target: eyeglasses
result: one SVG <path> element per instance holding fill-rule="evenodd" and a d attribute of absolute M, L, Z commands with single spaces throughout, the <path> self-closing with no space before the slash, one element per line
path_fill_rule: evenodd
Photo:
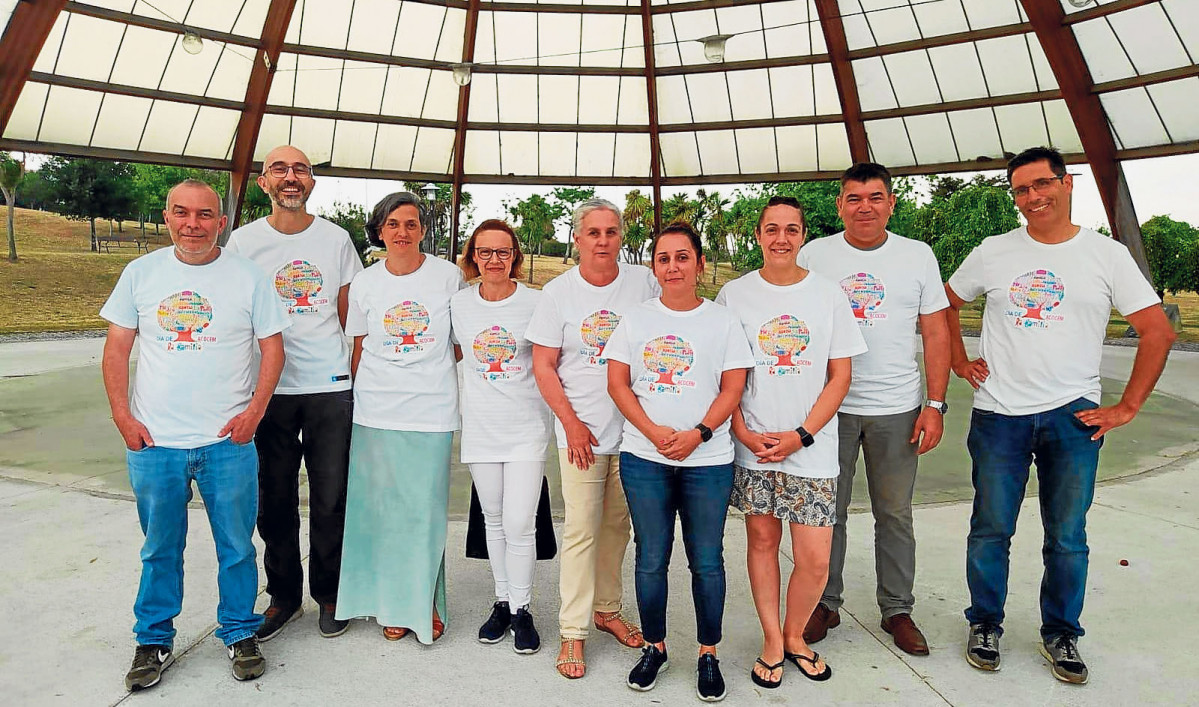
<path fill-rule="evenodd" d="M 1043 193 L 1056 181 L 1063 181 L 1066 175 L 1062 175 L 1049 178 L 1042 178 L 1035 180 L 1028 186 L 1014 187 L 1010 189 L 1011 194 L 1016 198 L 1022 198 L 1028 195 L 1031 189 L 1039 193 Z"/>
<path fill-rule="evenodd" d="M 302 163 L 288 164 L 280 162 L 269 165 L 265 171 L 277 178 L 285 178 L 290 170 L 297 178 L 303 179 L 311 175 L 311 167 Z"/>
<path fill-rule="evenodd" d="M 478 259 L 485 261 L 491 259 L 493 254 L 503 261 L 510 260 L 513 256 L 515 252 L 515 248 L 489 248 L 481 247 L 475 249 L 475 254 Z"/>

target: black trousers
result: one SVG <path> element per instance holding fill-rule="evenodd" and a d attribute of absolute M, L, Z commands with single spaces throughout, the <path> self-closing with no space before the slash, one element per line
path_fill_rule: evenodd
<path fill-rule="evenodd" d="M 299 540 L 299 469 L 302 456 L 305 463 L 309 485 L 309 592 L 317 603 L 336 603 L 342 550 L 353 401 L 352 390 L 298 395 L 277 394 L 273 396 L 255 436 L 259 460 L 259 507 L 257 528 L 265 544 L 264 563 L 267 580 L 267 591 L 275 603 L 298 608 L 303 600 L 303 573 Z"/>

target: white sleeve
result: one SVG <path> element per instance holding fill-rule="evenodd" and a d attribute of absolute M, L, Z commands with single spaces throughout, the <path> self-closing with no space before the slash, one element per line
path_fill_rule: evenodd
<path fill-rule="evenodd" d="M 344 239 L 343 237 L 340 258 L 340 275 L 338 288 L 350 284 L 356 275 L 364 269 L 361 260 L 353 243 L 348 234 L 343 231 Z"/>
<path fill-rule="evenodd" d="M 726 341 L 725 358 L 722 370 L 728 370 L 742 368 L 754 369 L 755 361 L 751 346 L 737 317 L 730 310 L 726 330 Z"/>
<path fill-rule="evenodd" d="M 923 315 L 931 314 L 947 308 L 949 304 L 941 278 L 940 268 L 937 260 L 931 249 L 926 245 L 920 249 L 925 261 L 921 283 L 921 291 L 919 313 Z"/>
<path fill-rule="evenodd" d="M 361 274 L 355 278 L 350 287 L 348 308 L 345 329 L 345 335 L 350 337 L 364 336 L 369 333 L 369 328 L 365 304 L 361 301 L 364 276 Z"/>
<path fill-rule="evenodd" d="M 630 337 L 628 317 L 624 316 L 613 332 L 604 348 L 605 357 L 631 366 L 634 358 L 631 348 L 632 343 Z"/>
<path fill-rule="evenodd" d="M 729 283 L 722 286 L 716 297 L 714 301 L 715 303 L 724 307 L 728 307 L 727 300 L 728 298 L 726 292 Z"/>
<path fill-rule="evenodd" d="M 1113 259 L 1111 277 L 1112 306 L 1123 316 L 1136 312 L 1161 302 L 1151 284 L 1147 281 L 1124 244 L 1118 244 L 1118 249 Z"/>
<path fill-rule="evenodd" d="M 951 276 L 948 283 L 953 292 L 964 301 L 970 302 L 986 292 L 985 274 L 985 256 L 979 253 L 983 246 L 981 244 L 968 254 L 961 264 Z"/>
<path fill-rule="evenodd" d="M 833 296 L 832 329 L 828 359 L 851 357 L 864 353 L 869 349 L 855 320 L 847 298 L 844 293 L 839 291 L 839 296 Z"/>
<path fill-rule="evenodd" d="M 564 338 L 562 318 L 554 297 L 550 296 L 541 296 L 526 330 L 526 338 L 535 344 L 552 348 L 561 348 Z"/>
<path fill-rule="evenodd" d="M 126 265 L 108 299 L 102 307 L 99 313 L 102 318 L 118 326 L 128 329 L 138 329 L 139 323 L 139 315 L 133 295 L 133 276 L 131 272 L 134 268 Z"/>
<path fill-rule="evenodd" d="M 263 339 L 278 333 L 291 326 L 292 322 L 284 309 L 279 297 L 267 276 L 256 264 L 251 270 L 253 274 L 254 284 L 251 315 L 254 336 L 259 339 Z"/>

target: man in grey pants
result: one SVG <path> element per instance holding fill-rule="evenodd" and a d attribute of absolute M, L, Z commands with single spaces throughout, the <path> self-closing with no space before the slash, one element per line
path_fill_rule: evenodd
<path fill-rule="evenodd" d="M 927 655 L 928 644 L 911 617 L 914 604 L 915 546 L 912 503 L 918 456 L 934 448 L 942 438 L 949 370 L 949 341 L 945 312 L 948 307 L 936 259 L 927 244 L 890 233 L 885 229 L 896 203 L 889 172 L 881 165 L 861 162 L 843 173 L 837 207 L 846 229 L 843 233 L 808 243 L 800 250 L 800 265 L 840 282 L 870 350 L 854 358 L 852 384 L 839 412 L 840 472 L 828 584 L 804 632 L 805 642 L 815 643 L 840 623 L 846 543 L 846 523 L 859 449 L 864 453 L 868 488 L 875 525 L 876 598 L 882 615 L 881 629 L 893 635 L 897 647 L 912 655 Z M 917 323 L 923 346 L 928 396 L 922 396 L 920 372 L 916 360 Z"/>

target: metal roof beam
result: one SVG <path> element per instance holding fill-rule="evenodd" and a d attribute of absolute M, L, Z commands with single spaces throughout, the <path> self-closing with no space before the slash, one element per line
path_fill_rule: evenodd
<path fill-rule="evenodd" d="M 269 93 L 286 33 L 296 4 L 296 0 L 271 0 L 264 23 L 259 48 L 256 52 L 246 92 L 245 107 L 238 125 L 233 145 L 231 179 L 228 197 L 230 205 L 228 210 L 230 231 L 240 223 L 241 211 L 252 170 L 254 153 Z M 227 240 L 229 234 L 225 234 L 221 240 Z"/>
<path fill-rule="evenodd" d="M 447 254 L 450 261 L 455 263 L 457 256 L 461 193 L 464 176 L 465 145 L 468 131 L 467 121 L 469 110 L 471 83 L 459 87 L 459 95 L 453 156 L 451 203 L 451 223 L 450 246 Z M 462 62 L 468 64 L 473 62 L 475 50 L 480 1 L 470 0 L 465 23 L 465 32 L 462 56 Z"/>
<path fill-rule="evenodd" d="M 1101 196 L 1113 235 L 1127 246 L 1147 279 L 1151 279 L 1138 221 L 1122 168 L 1119 164 L 1115 142 L 1099 98 L 1093 91 L 1094 85 L 1086 62 L 1073 31 L 1065 22 L 1066 16 L 1060 3 L 1037 0 L 1020 0 L 1056 78 L 1072 118 Z"/>
<path fill-rule="evenodd" d="M 1158 4 L 1161 0 L 1111 0 L 1111 1 L 1073 13 L 1064 15 L 1063 24 L 1070 25 L 1106 16 L 1123 11 L 1151 4 Z"/>
<path fill-rule="evenodd" d="M 869 161 L 869 150 L 856 83 L 849 55 L 847 42 L 837 0 L 814 0 L 828 50 L 840 102 L 852 160 L 856 163 Z"/>
<path fill-rule="evenodd" d="M 260 47 L 260 41 L 254 38 L 184 24 L 168 20 L 81 3 L 72 0 L 65 3 L 65 10 L 72 13 L 148 29 L 180 34 L 191 32 L 203 39 L 252 48 Z"/>
<path fill-rule="evenodd" d="M 641 0 L 641 12 L 643 36 L 644 70 L 646 84 L 650 134 L 650 181 L 654 213 L 654 233 L 658 232 L 662 226 L 661 196 L 662 176 L 662 158 L 660 149 L 658 107 L 656 91 L 656 82 L 652 8 L 650 0 Z"/>
<path fill-rule="evenodd" d="M 40 0 L 36 2 L 17 2 L 0 41 L 0 137 L 4 134 L 8 122 L 36 60 L 66 2 L 62 0 Z"/>

